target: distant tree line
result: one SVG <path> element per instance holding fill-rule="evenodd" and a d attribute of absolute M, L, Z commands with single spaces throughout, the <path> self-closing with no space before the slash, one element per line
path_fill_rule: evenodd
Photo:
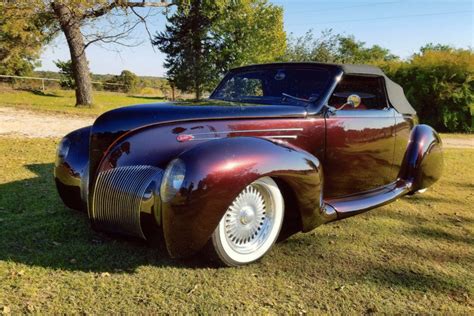
<path fill-rule="evenodd" d="M 94 82 L 98 82 L 95 89 L 132 94 L 140 94 L 161 93 L 161 96 L 171 96 L 171 88 L 167 79 L 165 78 L 146 76 L 139 76 L 128 70 L 124 70 L 118 75 L 113 75 L 107 74 L 103 75 L 99 74 L 89 74 Z M 46 71 L 39 71 L 35 72 L 36 75 L 43 78 L 48 78 L 59 79 L 59 85 L 65 89 L 75 89 L 76 87 L 70 60 L 66 61 L 57 60 L 55 63 L 59 70 L 58 72 Z"/>

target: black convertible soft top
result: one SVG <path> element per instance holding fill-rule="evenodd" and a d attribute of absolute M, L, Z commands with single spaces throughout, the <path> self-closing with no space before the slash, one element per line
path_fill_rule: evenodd
<path fill-rule="evenodd" d="M 372 75 L 381 76 L 385 79 L 385 83 L 389 100 L 393 107 L 395 107 L 400 113 L 405 114 L 416 114 L 416 112 L 407 99 L 405 95 L 402 87 L 396 83 L 386 76 L 380 68 L 374 66 L 364 65 L 356 65 L 346 64 L 341 66 L 345 74 L 364 75 Z"/>
<path fill-rule="evenodd" d="M 416 112 L 407 99 L 401 86 L 396 83 L 386 76 L 380 68 L 374 66 L 366 65 L 340 64 L 309 62 L 285 62 L 281 63 L 277 63 L 259 64 L 240 67 L 230 70 L 233 71 L 239 71 L 245 69 L 249 69 L 263 67 L 283 66 L 288 67 L 301 65 L 310 67 L 313 66 L 328 66 L 340 68 L 345 74 L 352 75 L 357 75 L 380 76 L 384 78 L 388 97 L 390 103 L 399 113 L 414 115 Z"/>

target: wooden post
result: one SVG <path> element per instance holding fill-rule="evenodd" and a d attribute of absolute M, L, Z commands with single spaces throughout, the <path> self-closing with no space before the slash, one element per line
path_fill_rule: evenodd
<path fill-rule="evenodd" d="M 44 79 L 41 79 L 42 85 L 42 91 L 44 94 L 45 90 L 45 86 Z"/>

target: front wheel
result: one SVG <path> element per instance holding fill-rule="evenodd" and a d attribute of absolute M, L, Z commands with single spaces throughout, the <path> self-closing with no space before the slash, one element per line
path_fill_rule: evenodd
<path fill-rule="evenodd" d="M 275 181 L 268 177 L 262 177 L 249 185 L 235 198 L 229 207 L 213 233 L 210 242 L 216 256 L 222 264 L 229 266 L 237 266 L 247 264 L 257 260 L 267 253 L 278 237 L 282 224 L 284 216 L 284 204 L 283 197 Z"/>

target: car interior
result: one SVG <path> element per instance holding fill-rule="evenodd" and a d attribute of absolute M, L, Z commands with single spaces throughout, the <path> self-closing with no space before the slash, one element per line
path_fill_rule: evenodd
<path fill-rule="evenodd" d="M 346 75 L 343 78 L 336 88 L 328 103 L 331 106 L 335 107 L 336 109 L 353 110 L 364 110 L 383 109 L 387 107 L 388 105 L 385 89 L 382 77 L 376 76 L 368 76 Z M 350 104 L 347 104 L 347 98 L 352 95 L 360 96 L 361 101 L 359 106 L 355 107 Z"/>

